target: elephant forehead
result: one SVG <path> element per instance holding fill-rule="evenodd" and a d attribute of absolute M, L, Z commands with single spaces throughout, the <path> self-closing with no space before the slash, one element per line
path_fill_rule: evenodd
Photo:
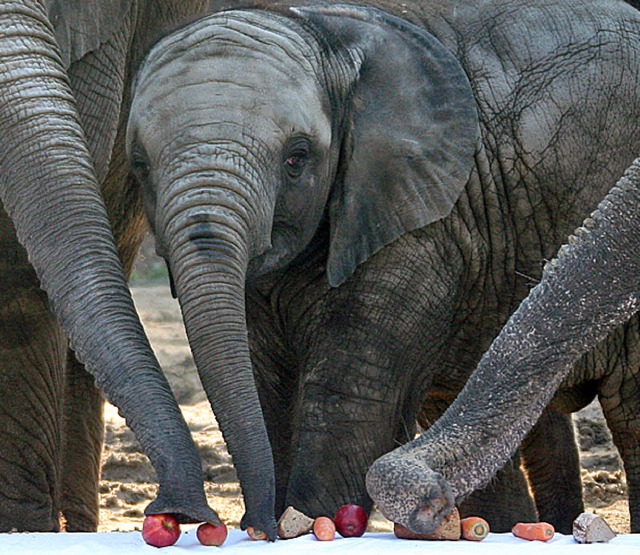
<path fill-rule="evenodd" d="M 232 124 L 261 135 L 261 129 L 272 138 L 296 132 L 313 135 L 319 142 L 328 144 L 330 140 L 329 107 L 322 85 L 317 78 L 312 54 L 301 55 L 299 48 L 311 49 L 296 33 L 278 34 L 284 28 L 261 28 L 239 21 L 242 31 L 220 23 L 205 25 L 200 20 L 194 33 L 185 34 L 195 47 L 188 48 L 178 41 L 161 47 L 155 57 L 153 51 L 138 78 L 132 110 L 132 119 L 140 134 L 159 137 L 159 127 L 164 128 L 173 137 L 186 134 L 200 136 L 211 132 L 213 124 Z M 224 29 L 224 33 L 211 32 L 211 26 Z M 197 38 L 199 32 L 203 32 L 207 38 Z"/>
<path fill-rule="evenodd" d="M 175 84 L 178 77 L 173 74 L 158 75 L 158 81 L 144 93 L 136 95 L 131 112 L 130 133 L 135 132 L 136 137 L 146 142 L 156 142 L 159 149 L 171 143 L 180 142 L 206 142 L 218 139 L 233 139 L 241 134 L 266 144 L 280 144 L 293 134 L 302 134 L 313 138 L 320 147 L 327 147 L 331 141 L 331 121 L 327 106 L 316 86 L 306 79 L 289 79 L 285 85 L 278 74 L 277 68 L 266 74 L 273 78 L 268 81 L 253 72 L 247 71 L 241 81 L 228 77 L 216 81 L 206 75 L 197 75 L 201 71 L 192 68 L 192 79 L 187 82 L 183 76 L 180 84 Z M 211 66 L 207 66 L 203 72 L 211 71 Z"/>
<path fill-rule="evenodd" d="M 146 81 L 141 81 L 136 89 L 135 98 L 139 104 L 146 104 L 145 108 L 152 111 L 157 107 L 164 107 L 164 103 L 181 102 L 181 106 L 190 108 L 235 105 L 245 103 L 244 109 L 250 108 L 252 104 L 263 106 L 286 103 L 294 103 L 298 97 L 303 105 L 322 97 L 322 91 L 317 80 L 309 73 L 305 73 L 301 67 L 290 64 L 282 64 L 280 60 L 252 52 L 246 55 L 232 53 L 222 56 L 201 59 L 188 64 L 178 59 L 158 68 L 153 74 L 148 74 Z"/>

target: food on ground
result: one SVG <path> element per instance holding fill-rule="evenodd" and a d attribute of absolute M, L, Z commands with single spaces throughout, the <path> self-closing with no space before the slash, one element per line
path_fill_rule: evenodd
<path fill-rule="evenodd" d="M 583 513 L 577 517 L 573 523 L 573 536 L 575 540 L 580 543 L 592 543 L 607 542 L 616 537 L 616 533 L 612 530 L 608 524 L 601 516 L 591 513 Z"/>
<path fill-rule="evenodd" d="M 268 538 L 266 533 L 260 530 L 254 529 L 253 527 L 249 526 L 246 530 L 247 533 L 252 540 L 267 540 Z"/>
<path fill-rule="evenodd" d="M 550 540 L 554 537 L 555 531 L 554 527 L 550 524 L 545 522 L 525 523 L 520 522 L 514 525 L 512 532 L 514 536 L 527 540 L 534 541 L 541 541 L 545 542 Z"/>
<path fill-rule="evenodd" d="M 455 507 L 454 510 L 445 517 L 438 528 L 433 533 L 425 534 L 414 533 L 404 526 L 397 523 L 394 524 L 394 533 L 398 538 L 405 539 L 430 540 L 459 540 L 461 536 L 460 516 L 458 511 Z"/>
<path fill-rule="evenodd" d="M 366 512 L 361 506 L 353 504 L 347 504 L 337 511 L 333 520 L 337 531 L 342 537 L 359 537 L 363 535 L 366 530 L 368 521 L 368 516 Z"/>
<path fill-rule="evenodd" d="M 180 526 L 178 520 L 174 515 L 167 513 L 147 515 L 144 520 L 142 531 L 142 537 L 147 544 L 160 548 L 170 546 L 176 543 L 180 535 Z"/>
<path fill-rule="evenodd" d="M 313 532 L 316 538 L 320 541 L 330 541 L 334 540 L 336 532 L 336 527 L 332 519 L 325 516 L 321 516 L 316 518 L 313 524 Z"/>
<path fill-rule="evenodd" d="M 204 523 L 199 526 L 196 531 L 197 540 L 203 545 L 208 546 L 221 546 L 227 538 L 227 528 L 224 522 L 221 522 L 218 526 L 208 523 Z"/>
<path fill-rule="evenodd" d="M 298 537 L 307 533 L 313 528 L 314 520 L 303 513 L 297 510 L 290 505 L 282 514 L 278 521 L 277 528 L 278 536 L 283 539 L 289 539 Z"/>
<path fill-rule="evenodd" d="M 481 517 L 473 516 L 460 519 L 461 535 L 463 539 L 471 541 L 481 541 L 486 538 L 490 531 L 489 523 Z"/>

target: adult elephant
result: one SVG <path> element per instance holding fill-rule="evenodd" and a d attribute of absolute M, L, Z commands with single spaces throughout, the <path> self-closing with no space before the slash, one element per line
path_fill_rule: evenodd
<path fill-rule="evenodd" d="M 96 530 L 98 518 L 98 484 L 102 427 L 102 396 L 94 385 L 94 378 L 135 432 L 158 473 L 160 492 L 148 512 L 175 512 L 184 520 L 219 521 L 205 501 L 200 458 L 179 410 L 140 325 L 118 259 L 118 249 L 128 272 L 143 226 L 133 190 L 122 181 L 126 174 L 122 141 L 115 140 L 126 120 L 129 77 L 150 34 L 166 23 L 202 7 L 201 3 L 106 0 L 91 3 L 71 0 L 4 0 L 0 5 L 0 229 L 0 427 L 0 530 L 58 531 L 61 511 L 70 530 Z M 111 209 L 111 223 L 97 183 L 105 182 L 104 194 Z M 93 378 L 76 362 L 74 353 L 87 367 Z M 116 249 L 111 225 L 119 241 Z"/>
<path fill-rule="evenodd" d="M 377 0 L 352 5 L 303 5 L 227 11 L 199 20 L 156 43 L 137 75 L 128 133 L 128 148 L 133 170 L 144 189 L 145 207 L 161 254 L 168 260 L 198 368 L 218 419 L 223 419 L 237 401 L 218 394 L 219 379 L 232 383 L 241 377 L 247 404 L 253 392 L 245 385 L 254 372 L 275 461 L 276 513 L 289 504 L 312 515 L 329 514 L 346 501 L 371 506 L 364 484 L 365 471 L 377 457 L 412 437 L 416 416 L 427 394 L 440 405 L 454 398 L 505 321 L 540 275 L 543 261 L 552 257 L 565 237 L 600 200 L 640 149 L 638 74 L 640 47 L 630 38 L 640 31 L 639 13 L 621 1 L 454 1 L 400 3 Z M 258 484 L 271 496 L 272 472 L 266 443 L 255 457 L 251 448 L 234 459 L 243 488 Z M 242 437 L 225 436 L 231 449 L 240 453 Z M 601 357 L 591 362 L 597 370 L 615 362 Z"/>
<path fill-rule="evenodd" d="M 560 250 L 556 258 L 547 266 L 540 282 L 515 312 L 483 358 L 460 395 L 435 425 L 421 437 L 376 461 L 368 473 L 369 491 L 389 517 L 417 531 L 433 530 L 455 499 L 463 497 L 488 480 L 515 449 L 548 402 L 565 405 L 567 397 L 590 399 L 597 392 L 614 439 L 623 459 L 627 478 L 632 533 L 640 532 L 640 446 L 638 440 L 640 417 L 638 378 L 638 349 L 630 350 L 621 337 L 632 336 L 636 344 L 639 326 L 636 313 L 640 307 L 640 259 L 637 248 L 640 237 L 640 159 L 637 159 L 600 205 Z M 612 372 L 595 374 L 579 362 L 580 357 L 600 344 L 601 348 L 615 348 L 613 354 L 618 360 Z M 612 335 L 618 337 L 615 343 L 605 340 Z M 437 508 L 427 514 L 424 506 Z"/>

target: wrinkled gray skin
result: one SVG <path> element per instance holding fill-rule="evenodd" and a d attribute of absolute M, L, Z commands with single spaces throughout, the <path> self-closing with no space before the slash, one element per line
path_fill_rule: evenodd
<path fill-rule="evenodd" d="M 365 472 L 376 458 L 412 437 L 418 411 L 432 421 L 456 395 L 508 317 L 540 277 L 542 265 L 605 194 L 640 149 L 637 49 L 629 37 L 638 31 L 638 13 L 621 1 L 600 1 L 422 2 L 402 4 L 381 0 L 366 3 L 383 9 L 348 7 L 231 11 L 200 20 L 157 43 L 138 73 L 127 138 L 133 170 L 144 189 L 145 206 L 161 255 L 168 260 L 201 378 L 220 422 L 238 417 L 227 408 L 237 402 L 215 395 L 222 373 L 227 384 L 254 372 L 270 442 L 244 450 L 243 438 L 225 434 L 245 493 L 256 481 L 264 499 L 275 499 L 276 515 L 290 504 L 312 516 L 330 514 L 347 501 L 371 507 L 364 483 Z M 526 441 L 523 457 L 539 458 L 540 437 L 551 461 L 564 461 L 563 450 L 576 457 L 566 417 L 555 413 Z M 606 373 L 617 361 L 603 356 L 584 362 L 595 373 Z M 575 490 L 568 499 L 551 503 L 574 512 L 582 505 Z M 432 507 L 436 519 L 454 500 L 449 494 Z M 409 475 L 401 474 L 390 489 L 402 495 Z M 553 420 L 562 423 L 559 442 L 549 442 Z M 253 402 L 255 390 L 241 382 L 247 405 Z M 560 480 L 548 465 L 537 478 Z M 569 486 L 580 489 L 576 465 Z M 565 530 L 572 513 L 562 515 Z"/>
<path fill-rule="evenodd" d="M 415 528 L 432 529 L 440 519 L 424 514 L 423 507 L 445 496 L 461 497 L 487 481 L 516 448 L 547 403 L 566 405 L 567 396 L 590 396 L 597 392 L 613 436 L 623 460 L 627 478 L 632 532 L 640 532 L 640 449 L 637 433 L 640 422 L 638 379 L 638 349 L 625 349 L 624 334 L 627 346 L 637 341 L 640 300 L 640 259 L 637 248 L 640 237 L 640 159 L 637 159 L 592 215 L 584 222 L 545 270 L 542 279 L 510 319 L 483 358 L 460 395 L 435 425 L 413 442 L 386 455 L 374 463 L 368 474 L 369 490 L 389 517 L 410 522 L 421 521 Z M 609 356 L 618 357 L 617 363 L 608 373 L 592 374 L 577 360 L 590 350 L 601 351 L 611 345 L 618 347 Z M 408 467 L 414 472 L 423 490 L 406 481 Z"/>
<path fill-rule="evenodd" d="M 167 24 L 202 8 L 202 2 L 150 2 L 130 0 L 46 0 L 3 0 L 0 4 L 0 277 L 0 531 L 58 531 L 60 511 L 64 514 L 68 530 L 96 530 L 98 519 L 98 477 L 103 430 L 102 395 L 94 385 L 94 378 L 133 429 L 157 471 L 160 487 L 157 500 L 148 508 L 149 512 L 176 512 L 182 520 L 219 522 L 217 516 L 206 504 L 199 456 L 180 412 L 141 327 L 125 281 L 118 250 L 128 273 L 144 227 L 141 204 L 126 180 L 127 173 L 122 140 L 132 68 L 140 58 L 142 44 Z M 70 345 L 93 377 L 77 362 Z M 97 183 L 103 182 L 103 196 Z"/>

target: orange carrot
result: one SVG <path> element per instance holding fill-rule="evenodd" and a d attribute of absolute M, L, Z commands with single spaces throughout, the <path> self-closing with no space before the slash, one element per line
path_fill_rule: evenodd
<path fill-rule="evenodd" d="M 550 524 L 545 522 L 531 523 L 523 523 L 521 522 L 516 524 L 512 529 L 513 536 L 528 540 L 536 540 L 545 542 L 551 540 L 554 536 L 555 531 L 553 526 Z"/>
<path fill-rule="evenodd" d="M 335 539 L 336 528 L 333 520 L 328 517 L 324 516 L 320 516 L 315 519 L 313 525 L 313 532 L 316 538 L 321 541 L 331 541 Z"/>
<path fill-rule="evenodd" d="M 489 525 L 486 520 L 480 517 L 472 516 L 460 520 L 462 538 L 471 541 L 482 541 L 488 534 L 490 530 Z"/>

